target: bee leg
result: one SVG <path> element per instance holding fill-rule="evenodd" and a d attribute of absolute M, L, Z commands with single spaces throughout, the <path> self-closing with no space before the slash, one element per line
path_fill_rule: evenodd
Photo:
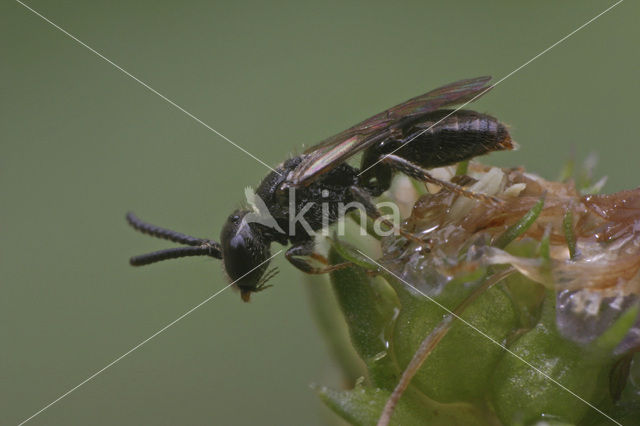
<path fill-rule="evenodd" d="M 326 257 L 314 252 L 314 241 L 310 241 L 301 244 L 295 245 L 286 251 L 285 256 L 292 265 L 303 272 L 310 274 L 320 274 L 327 273 L 347 267 L 352 264 L 349 262 L 340 263 L 335 265 L 329 265 L 329 261 Z M 326 266 L 323 267 L 314 267 L 308 260 L 302 259 L 302 257 L 308 257 Z"/>
<path fill-rule="evenodd" d="M 379 220 L 394 231 L 397 234 L 401 235 L 407 239 L 415 242 L 421 245 L 424 245 L 426 241 L 411 233 L 407 232 L 384 217 L 374 204 L 369 194 L 361 188 L 357 186 L 352 186 L 350 189 L 352 195 L 357 202 L 364 206 L 367 216 L 373 220 Z"/>
<path fill-rule="evenodd" d="M 452 192 L 469 198 L 498 205 L 503 204 L 502 200 L 492 196 L 468 190 L 461 186 L 454 183 L 438 179 L 431 175 L 427 170 L 412 162 L 396 155 L 390 154 L 382 158 L 381 161 L 396 170 L 416 179 L 427 183 L 431 183 L 442 187 Z"/>

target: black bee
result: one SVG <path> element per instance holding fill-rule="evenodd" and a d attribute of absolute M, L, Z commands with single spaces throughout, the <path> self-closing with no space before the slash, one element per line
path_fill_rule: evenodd
<path fill-rule="evenodd" d="M 131 265 L 140 266 L 164 260 L 188 256 L 210 256 L 224 261 L 224 267 L 229 278 L 240 290 L 243 301 L 249 301 L 251 293 L 263 290 L 267 280 L 274 275 L 274 270 L 267 272 L 272 242 L 293 246 L 285 252 L 288 261 L 305 273 L 325 273 L 346 265 L 328 265 L 327 259 L 314 251 L 314 232 L 337 221 L 345 212 L 340 206 L 360 204 L 372 219 L 381 217 L 371 200 L 390 188 L 393 173 L 399 171 L 417 179 L 447 187 L 467 196 L 488 199 L 449 182 L 440 181 L 429 174 L 428 169 L 454 164 L 492 151 L 513 149 L 514 145 L 506 127 L 492 116 L 468 110 L 453 110 L 441 109 L 474 100 L 490 89 L 490 77 L 479 77 L 449 84 L 407 101 L 374 116 L 306 150 L 304 154 L 287 160 L 265 177 L 253 195 L 262 202 L 268 220 L 251 220 L 253 211 L 245 209 L 237 210 L 229 216 L 220 234 L 220 242 L 192 237 L 142 222 L 131 213 L 127 215 L 128 223 L 140 232 L 186 245 L 130 258 Z M 345 160 L 363 151 L 360 169 L 350 166 Z M 323 263 L 325 267 L 313 267 L 311 259 Z M 305 221 L 290 221 L 302 215 Z"/>

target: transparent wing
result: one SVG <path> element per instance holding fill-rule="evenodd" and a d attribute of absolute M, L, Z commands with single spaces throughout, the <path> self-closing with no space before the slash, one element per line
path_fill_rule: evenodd
<path fill-rule="evenodd" d="M 399 123 L 408 118 L 416 118 L 441 108 L 471 101 L 483 94 L 491 88 L 488 83 L 492 77 L 485 76 L 454 82 L 413 98 L 371 117 L 340 133 L 324 140 L 304 151 L 308 155 L 293 172 L 288 182 L 290 186 L 297 186 L 310 184 L 318 176 L 372 145 L 389 137 Z"/>

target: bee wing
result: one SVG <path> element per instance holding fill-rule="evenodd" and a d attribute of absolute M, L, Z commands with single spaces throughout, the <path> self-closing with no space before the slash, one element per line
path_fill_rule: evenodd
<path fill-rule="evenodd" d="M 405 119 L 416 118 L 444 107 L 471 101 L 483 94 L 491 88 L 488 83 L 492 77 L 485 76 L 454 82 L 413 98 L 371 117 L 340 133 L 324 140 L 304 151 L 308 155 L 293 172 L 289 179 L 289 185 L 294 186 L 308 185 L 323 173 L 340 164 L 352 156 L 389 137 L 394 129 Z"/>

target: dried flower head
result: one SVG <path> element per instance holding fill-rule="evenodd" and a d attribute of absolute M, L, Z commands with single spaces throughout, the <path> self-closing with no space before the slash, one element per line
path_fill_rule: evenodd
<path fill-rule="evenodd" d="M 426 252 L 420 247 L 394 239 L 386 239 L 384 247 L 384 263 L 401 277 L 429 294 L 438 294 L 442 287 L 459 275 L 489 265 L 511 265 L 531 280 L 557 292 L 558 326 L 563 334 L 580 342 L 592 341 L 615 321 L 621 313 L 638 300 L 640 293 L 640 188 L 608 195 L 582 195 L 572 182 L 551 182 L 521 169 L 503 169 L 473 164 L 466 179 L 470 190 L 494 196 L 502 202 L 498 204 L 488 204 L 460 196 L 445 189 L 422 195 L 415 203 L 405 228 L 431 240 L 432 251 Z M 541 200 L 545 202 L 535 221 L 520 234 L 515 252 L 501 248 L 499 238 Z M 634 327 L 621 346 L 621 350 L 640 344 L 640 327 Z M 540 255 L 538 248 L 543 240 L 548 246 L 548 255 Z M 448 168 L 443 171 L 453 176 L 454 168 Z"/>

